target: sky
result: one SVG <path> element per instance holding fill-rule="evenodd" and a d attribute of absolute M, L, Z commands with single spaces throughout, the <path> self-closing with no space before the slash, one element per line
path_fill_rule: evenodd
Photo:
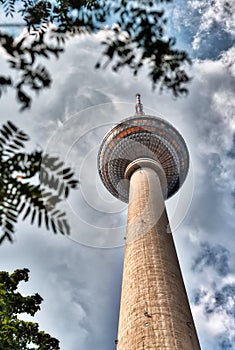
<path fill-rule="evenodd" d="M 26 295 L 38 292 L 44 299 L 41 309 L 32 320 L 39 322 L 41 328 L 59 339 L 62 350 L 114 350 L 117 336 L 118 316 L 121 286 L 126 214 L 126 205 L 111 196 L 103 186 L 97 173 L 96 157 L 103 136 L 116 123 L 129 116 L 134 115 L 135 93 L 141 93 L 145 113 L 162 117 L 174 125 L 184 137 L 190 153 L 190 169 L 188 177 L 181 190 L 166 204 L 183 275 L 202 350 L 235 349 L 235 243 L 234 239 L 235 185 L 235 43 L 235 1 L 216 0 L 210 1 L 178 0 L 168 6 L 169 22 L 169 32 L 176 37 L 179 48 L 187 49 L 194 61 L 188 71 L 193 78 L 189 86 L 189 96 L 175 99 L 168 93 L 153 91 L 145 68 L 137 77 L 133 77 L 127 68 L 116 74 L 108 68 L 95 71 L 94 66 L 100 54 L 100 41 L 103 37 L 102 32 L 92 37 L 85 36 L 71 40 L 67 44 L 66 50 L 59 60 L 51 59 L 47 64 L 53 79 L 53 87 L 34 98 L 31 109 L 20 114 L 13 92 L 9 92 L 1 98 L 1 123 L 7 120 L 12 121 L 31 136 L 30 147 L 42 146 L 45 151 L 58 156 L 73 168 L 80 181 L 79 187 L 63 205 L 66 209 L 72 229 L 71 236 L 67 237 L 30 226 L 28 222 L 19 222 L 13 245 L 7 242 L 1 246 L 0 265 L 2 270 L 12 271 L 26 267 L 30 269 L 30 279 L 28 283 L 22 283 L 20 289 Z M 7 71 L 2 50 L 0 56 L 1 69 Z"/>

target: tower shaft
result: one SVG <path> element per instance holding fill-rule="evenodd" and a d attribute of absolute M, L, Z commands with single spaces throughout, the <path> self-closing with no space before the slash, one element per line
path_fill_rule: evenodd
<path fill-rule="evenodd" d="M 156 171 L 147 167 L 136 170 L 132 175 L 130 181 L 130 191 L 124 264 L 121 301 L 119 320 L 118 339 L 117 350 L 161 350 L 165 349 L 172 350 L 199 350 L 200 348 L 183 281 L 165 207 L 160 181 Z"/>

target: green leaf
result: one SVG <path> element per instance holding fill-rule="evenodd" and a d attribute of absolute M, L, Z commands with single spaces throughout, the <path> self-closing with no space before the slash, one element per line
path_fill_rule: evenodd
<path fill-rule="evenodd" d="M 62 220 L 63 225 L 65 228 L 66 235 L 67 233 L 69 236 L 70 232 L 70 227 L 65 219 Z"/>
<path fill-rule="evenodd" d="M 0 243 L 1 245 L 3 241 L 7 239 L 11 242 L 13 242 L 13 240 L 10 234 L 5 232 L 0 238 Z"/>
<path fill-rule="evenodd" d="M 31 210 L 31 208 L 29 205 L 28 207 L 25 214 L 23 218 L 24 221 L 29 214 Z"/>
<path fill-rule="evenodd" d="M 35 219 L 36 213 L 37 212 L 36 207 L 33 211 L 31 219 L 31 224 L 33 224 Z"/>
<path fill-rule="evenodd" d="M 70 168 L 66 168 L 61 171 L 56 174 L 59 175 L 63 175 L 61 176 L 65 175 L 71 171 L 71 169 Z"/>
<path fill-rule="evenodd" d="M 57 222 L 59 229 L 59 230 L 63 235 L 64 233 L 64 228 L 62 223 L 59 219 Z"/>
<path fill-rule="evenodd" d="M 39 211 L 38 216 L 38 226 L 41 227 L 42 221 L 42 215 L 41 211 Z"/>
<path fill-rule="evenodd" d="M 1 243 L 5 240 L 12 240 L 11 236 L 14 231 L 14 226 L 17 222 L 18 216 L 23 212 L 23 221 L 29 217 L 31 224 L 37 224 L 40 228 L 44 222 L 47 229 L 52 229 L 55 233 L 69 230 L 69 226 L 60 221 L 60 227 L 57 222 L 60 218 L 66 221 L 66 214 L 60 210 L 59 203 L 69 195 L 69 188 L 76 184 L 77 180 L 73 179 L 73 174 L 69 168 L 61 169 L 61 166 L 65 164 L 56 157 L 51 157 L 45 154 L 43 167 L 41 166 L 42 156 L 42 152 L 36 151 L 30 153 L 18 152 L 24 145 L 24 141 L 29 138 L 24 132 L 19 130 L 13 123 L 8 122 L 2 126 L 3 137 L 0 140 L 0 145 L 2 143 L 2 150 L 0 150 L 2 173 L 2 178 L 0 202 L 0 223 L 3 233 L 1 237 Z M 64 176 L 72 179 L 67 182 L 56 173 L 60 168 Z M 35 183 L 38 175 L 40 175 L 40 183 Z M 7 143 L 5 135 L 8 137 Z"/>
<path fill-rule="evenodd" d="M 43 300 L 41 296 L 37 293 L 27 296 L 23 296 L 18 290 L 18 286 L 21 281 L 27 282 L 29 277 L 29 270 L 25 268 L 16 270 L 11 274 L 5 271 L 0 271 L 0 317 L 1 321 L 0 328 L 0 350 L 21 350 L 25 349 L 55 350 L 59 350 L 59 341 L 43 331 L 40 330 L 38 323 L 29 321 L 25 321 L 20 318 L 22 313 L 25 313 L 31 316 L 34 316 L 36 312 L 40 310 L 40 306 Z"/>
<path fill-rule="evenodd" d="M 50 220 L 51 226 L 55 234 L 56 232 L 57 234 L 57 231 L 55 223 L 53 219 L 51 218 Z"/>
<path fill-rule="evenodd" d="M 0 128 L 0 133 L 3 135 L 6 140 L 9 140 L 10 136 L 7 132 L 1 129 Z"/>
<path fill-rule="evenodd" d="M 7 121 L 7 125 L 9 126 L 12 131 L 16 133 L 18 130 L 18 129 L 11 121 Z"/>
<path fill-rule="evenodd" d="M 6 133 L 10 136 L 14 135 L 13 134 L 10 128 L 7 127 L 7 125 L 3 125 L 2 127 Z"/>
<path fill-rule="evenodd" d="M 49 224 L 49 220 L 46 212 L 45 211 L 44 217 L 46 229 L 49 230 L 50 229 Z"/>
<path fill-rule="evenodd" d="M 26 204 L 24 203 L 26 202 L 23 202 L 18 211 L 19 214 L 22 212 Z"/>
<path fill-rule="evenodd" d="M 65 198 L 67 198 L 69 194 L 69 188 L 67 185 L 65 188 Z"/>
<path fill-rule="evenodd" d="M 62 179 L 67 180 L 74 176 L 74 175 L 75 174 L 71 173 L 62 177 L 64 178 Z"/>

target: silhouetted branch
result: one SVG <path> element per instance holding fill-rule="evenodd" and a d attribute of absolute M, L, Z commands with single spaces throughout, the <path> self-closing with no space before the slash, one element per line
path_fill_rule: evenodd
<path fill-rule="evenodd" d="M 0 130 L 0 223 L 3 233 L 0 239 L 0 244 L 6 239 L 13 242 L 14 227 L 18 220 L 18 218 L 21 214 L 24 221 L 28 216 L 32 224 L 36 223 L 40 227 L 44 221 L 46 229 L 52 229 L 55 233 L 70 234 L 70 228 L 66 218 L 66 213 L 57 208 L 59 204 L 64 199 L 68 197 L 70 190 L 77 187 L 78 182 L 74 177 L 74 173 L 67 167 L 56 157 L 52 157 L 47 154 L 43 155 L 41 151 L 35 151 L 31 153 L 22 152 L 25 143 L 29 138 L 24 132 L 20 130 L 11 122 L 7 122 Z M 35 185 L 35 178 L 40 182 Z"/>
<path fill-rule="evenodd" d="M 19 73 L 19 77 L 16 82 L 10 77 L 0 76 L 0 94 L 10 87 L 16 90 L 17 98 L 23 109 L 30 107 L 31 97 L 28 92 L 27 88 L 37 92 L 51 86 L 51 78 L 47 68 L 40 63 L 40 57 L 49 59 L 52 54 L 58 57 L 63 52 L 66 41 L 71 37 L 85 32 L 91 34 L 104 29 L 105 25 L 109 24 L 106 38 L 103 42 L 104 49 L 101 59 L 96 63 L 96 68 L 105 67 L 110 64 L 115 72 L 126 66 L 130 68 L 135 76 L 145 64 L 149 69 L 149 76 L 154 88 L 158 86 L 160 90 L 166 89 L 171 91 L 175 97 L 187 92 L 186 84 L 190 80 L 184 69 L 184 63 L 191 63 L 186 52 L 175 49 L 175 39 L 166 37 L 165 30 L 167 21 L 161 4 L 171 2 L 171 0 L 84 0 L 76 1 L 72 0 L 54 1 L 26 0 L 22 1 L 16 0 L 0 0 L 3 5 L 6 16 L 14 17 L 17 7 L 28 31 L 22 39 L 14 39 L 12 35 L 0 32 L 0 44 L 8 55 L 8 62 L 11 69 Z"/>

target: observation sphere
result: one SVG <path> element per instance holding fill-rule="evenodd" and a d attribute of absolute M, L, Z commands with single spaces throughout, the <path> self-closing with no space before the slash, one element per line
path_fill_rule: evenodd
<path fill-rule="evenodd" d="M 98 155 L 98 170 L 102 181 L 107 189 L 116 197 L 125 202 L 129 201 L 129 181 L 125 176 L 125 171 L 129 164 L 138 159 L 143 158 L 147 158 L 155 161 L 160 164 L 165 174 L 167 187 L 164 191 L 166 199 L 172 196 L 182 185 L 187 175 L 189 166 L 189 153 L 185 141 L 178 131 L 168 122 L 158 117 L 143 114 L 139 100 L 140 109 L 137 102 L 136 108 L 137 114 L 122 121 L 111 129 L 105 136 L 101 144 Z"/>

